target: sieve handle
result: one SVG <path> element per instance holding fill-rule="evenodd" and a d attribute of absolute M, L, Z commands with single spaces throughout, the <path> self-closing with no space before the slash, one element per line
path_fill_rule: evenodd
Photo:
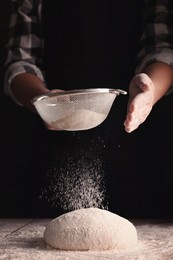
<path fill-rule="evenodd" d="M 126 91 L 119 89 L 110 89 L 110 93 L 116 94 L 117 95 L 121 94 L 125 95 L 128 93 Z"/>

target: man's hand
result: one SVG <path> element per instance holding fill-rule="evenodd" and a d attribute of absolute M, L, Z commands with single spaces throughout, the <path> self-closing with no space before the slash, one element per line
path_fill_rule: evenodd
<path fill-rule="evenodd" d="M 125 131 L 129 133 L 133 131 L 138 128 L 140 124 L 144 122 L 151 111 L 153 106 L 154 100 L 154 85 L 152 81 L 148 75 L 144 73 L 141 73 L 132 78 L 129 87 L 129 95 L 130 95 L 128 103 L 126 120 L 124 121 Z"/>

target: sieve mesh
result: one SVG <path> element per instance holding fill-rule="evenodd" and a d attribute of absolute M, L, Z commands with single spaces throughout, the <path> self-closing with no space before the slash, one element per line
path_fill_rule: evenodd
<path fill-rule="evenodd" d="M 122 94 L 126 94 L 126 92 L 121 90 L 99 89 L 87 89 L 83 90 L 77 90 L 62 92 L 50 93 L 50 94 L 37 97 L 33 100 L 33 104 L 34 104 L 39 114 L 46 123 L 59 130 L 67 130 L 71 131 L 84 130 L 90 129 L 99 125 L 105 120 L 108 115 L 112 105 L 117 95 Z"/>

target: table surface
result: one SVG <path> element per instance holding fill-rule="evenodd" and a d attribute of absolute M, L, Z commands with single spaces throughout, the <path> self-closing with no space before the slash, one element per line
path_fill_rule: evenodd
<path fill-rule="evenodd" d="M 12 219 L 0 219 L 0 259 L 10 259 L 33 260 L 37 259 L 46 260 L 48 259 L 53 260 L 72 260 L 70 259 L 79 260 L 117 260 L 124 260 L 128 259 L 133 260 L 169 260 L 173 259 L 173 220 L 130 220 L 136 227 L 138 234 L 139 241 L 137 246 L 131 249 L 119 251 L 113 250 L 115 251 L 82 251 L 84 252 L 76 251 L 62 251 L 51 248 L 44 243 L 43 238 L 43 233 L 46 226 L 50 221 L 52 219 Z"/>

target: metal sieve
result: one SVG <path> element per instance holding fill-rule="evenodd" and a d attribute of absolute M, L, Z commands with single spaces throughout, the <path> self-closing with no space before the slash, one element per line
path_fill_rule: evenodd
<path fill-rule="evenodd" d="M 49 125 L 53 128 L 59 130 L 77 131 L 90 129 L 96 127 L 104 121 L 108 115 L 115 99 L 119 94 L 127 94 L 127 92 L 123 90 L 119 89 L 97 88 L 90 89 L 83 89 L 66 91 L 58 92 L 50 92 L 47 94 L 35 97 L 32 102 L 41 118 Z"/>

